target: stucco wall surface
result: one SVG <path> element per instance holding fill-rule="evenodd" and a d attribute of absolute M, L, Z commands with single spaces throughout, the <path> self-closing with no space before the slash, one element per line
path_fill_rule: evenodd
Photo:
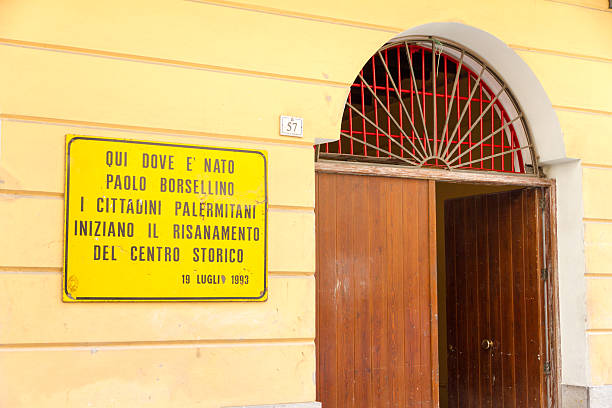
<path fill-rule="evenodd" d="M 612 245 L 611 177 L 612 173 L 612 13 L 598 0 L 439 1 L 435 2 L 251 0 L 246 2 L 181 0 L 83 2 L 79 1 L 7 0 L 0 2 L 0 286 L 3 294 L 0 298 L 0 406 L 21 407 L 135 407 L 214 407 L 315 401 L 314 184 L 313 145 L 315 138 L 336 139 L 348 87 L 367 58 L 386 41 L 402 31 L 425 23 L 451 21 L 477 27 L 501 39 L 520 55 L 540 79 L 561 121 L 568 156 L 582 160 L 586 271 L 577 271 L 588 287 L 588 336 L 591 366 L 588 381 L 596 385 L 612 384 L 612 326 L 609 297 L 612 284 L 608 246 Z M 63 304 L 60 295 L 64 181 L 64 137 L 68 133 L 263 149 L 269 151 L 269 301 L 259 304 Z M 278 119 L 282 113 L 305 118 L 303 139 L 279 136 Z"/>

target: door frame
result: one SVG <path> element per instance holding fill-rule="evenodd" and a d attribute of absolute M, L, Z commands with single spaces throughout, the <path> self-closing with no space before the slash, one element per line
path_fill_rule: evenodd
<path fill-rule="evenodd" d="M 343 162 L 327 160 L 320 160 L 315 163 L 315 172 L 326 173 L 405 178 L 429 180 L 430 207 L 435 201 L 435 189 L 431 186 L 437 181 L 450 182 L 462 184 L 476 184 L 532 187 L 541 188 L 544 199 L 543 214 L 547 220 L 543 234 L 548 237 L 546 241 L 545 253 L 548 276 L 551 291 L 550 300 L 547 304 L 547 313 L 550 318 L 549 337 L 551 356 L 551 369 L 550 374 L 552 407 L 559 407 L 561 400 L 561 390 L 559 386 L 561 379 L 561 361 L 559 331 L 559 302 L 557 241 L 556 198 L 556 183 L 554 179 L 533 176 L 515 175 L 509 175 L 501 173 L 472 171 L 452 171 L 435 169 L 413 168 L 367 163 Z M 430 281 L 432 305 L 431 312 L 432 322 L 437 320 L 437 278 L 436 245 L 435 240 L 430 245 Z M 437 324 L 432 324 L 431 336 L 432 350 L 431 360 L 434 368 L 438 366 L 438 335 Z M 432 371 L 432 389 L 434 393 L 434 406 L 439 403 L 438 391 L 439 387 L 439 374 L 437 369 Z M 431 233 L 436 231 L 436 220 L 433 216 L 429 226 Z"/>

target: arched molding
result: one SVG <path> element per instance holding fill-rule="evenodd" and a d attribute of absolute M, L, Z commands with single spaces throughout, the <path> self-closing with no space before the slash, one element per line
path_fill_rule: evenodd
<path fill-rule="evenodd" d="M 525 116 L 526 121 L 534 140 L 536 153 L 539 157 L 539 162 L 542 166 L 567 160 L 564 142 L 560 124 L 550 101 L 542 85 L 528 65 L 509 47 L 502 41 L 494 36 L 480 29 L 459 23 L 428 23 L 407 30 L 394 37 L 393 40 L 416 35 L 429 35 L 439 37 L 461 44 L 487 63 L 500 76 L 516 98 Z"/>
<path fill-rule="evenodd" d="M 434 36 L 460 44 L 489 65 L 511 90 L 526 120 L 544 175 L 556 179 L 558 269 L 559 285 L 560 330 L 562 378 L 562 384 L 577 386 L 590 386 L 589 360 L 586 328 L 586 282 L 584 277 L 585 267 L 582 186 L 582 169 L 579 160 L 567 157 L 563 135 L 559 121 L 545 90 L 534 73 L 518 54 L 498 38 L 480 29 L 459 23 L 443 22 L 416 26 L 388 39 L 389 42 L 412 36 Z M 340 121 L 345 105 L 338 107 L 338 133 L 332 138 L 316 138 L 317 144 L 339 139 Z M 355 74 L 359 72 L 365 60 L 362 65 L 353 67 Z"/>
<path fill-rule="evenodd" d="M 459 23 L 430 23 L 414 27 L 395 36 L 392 40 L 415 35 L 429 35 L 447 39 L 461 44 L 490 65 L 513 93 L 525 117 L 541 165 L 547 176 L 556 179 L 558 268 L 559 284 L 560 330 L 562 378 L 562 384 L 588 386 L 590 382 L 586 319 L 586 283 L 584 277 L 585 267 L 582 186 L 582 169 L 578 160 L 567 157 L 561 126 L 549 98 L 537 77 L 519 55 L 498 38 L 480 29 Z"/>

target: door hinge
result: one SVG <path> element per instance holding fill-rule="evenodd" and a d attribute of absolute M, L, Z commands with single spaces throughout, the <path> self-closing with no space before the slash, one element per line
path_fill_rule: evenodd
<path fill-rule="evenodd" d="M 551 375 L 551 365 L 549 361 L 546 361 L 544 364 L 544 375 L 549 376 Z"/>
<path fill-rule="evenodd" d="M 541 196 L 539 200 L 540 209 L 543 211 L 546 207 L 546 198 L 545 196 Z"/>
<path fill-rule="evenodd" d="M 548 267 L 543 267 L 541 271 L 541 280 L 543 281 L 547 281 L 549 276 L 549 274 Z"/>

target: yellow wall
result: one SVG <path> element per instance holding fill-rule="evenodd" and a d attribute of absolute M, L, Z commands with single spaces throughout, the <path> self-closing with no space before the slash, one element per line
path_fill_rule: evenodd
<path fill-rule="evenodd" d="M 314 181 L 312 144 L 315 137 L 336 138 L 346 91 L 365 59 L 396 33 L 417 25 L 435 21 L 457 21 L 488 31 L 513 47 L 537 74 L 557 111 L 565 134 L 568 156 L 583 159 L 590 348 L 593 384 L 612 384 L 612 325 L 607 307 L 612 281 L 607 246 L 612 244 L 612 214 L 609 181 L 612 176 L 612 80 L 612 15 L 603 0 L 520 0 L 516 2 L 480 0 L 413 2 L 386 0 L 374 2 L 337 1 L 253 0 L 243 3 L 220 0 L 86 1 L 3 0 L 0 4 L 0 260 L 0 372 L 0 406 L 118 406 L 203 407 L 315 400 L 314 367 Z M 264 149 L 269 152 L 270 232 L 269 259 L 270 282 L 269 301 L 259 304 L 63 304 L 59 298 L 62 249 L 64 135 L 69 133 Z M 285 113 L 305 119 L 305 138 L 297 139 L 278 136 L 278 117 Z"/>
<path fill-rule="evenodd" d="M 585 209 L 584 219 L 585 227 L 585 244 L 587 287 L 588 335 L 590 352 L 591 373 L 593 383 L 599 385 L 612 383 L 612 270 L 610 261 L 612 245 L 612 212 L 608 203 L 612 196 L 610 189 L 612 174 L 612 165 L 609 158 L 605 160 L 598 160 L 596 165 L 588 163 L 583 164 L 583 174 Z M 610 124 L 607 131 L 608 137 L 612 136 L 612 120 L 609 120 Z"/>

